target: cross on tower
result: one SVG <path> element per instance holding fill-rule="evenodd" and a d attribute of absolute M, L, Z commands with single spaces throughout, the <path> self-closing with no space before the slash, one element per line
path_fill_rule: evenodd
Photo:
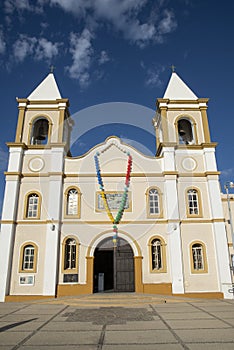
<path fill-rule="evenodd" d="M 175 68 L 177 67 L 172 64 L 171 66 L 172 72 L 175 72 Z"/>
<path fill-rule="evenodd" d="M 55 68 L 57 68 L 55 66 L 51 65 L 50 68 L 50 73 L 53 73 Z"/>

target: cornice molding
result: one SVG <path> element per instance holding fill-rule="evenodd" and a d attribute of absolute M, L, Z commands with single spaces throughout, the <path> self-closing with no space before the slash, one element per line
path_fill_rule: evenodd
<path fill-rule="evenodd" d="M 156 106 L 160 108 L 161 110 L 161 107 L 165 107 L 165 105 L 166 104 L 195 104 L 199 105 L 201 103 L 208 103 L 209 99 L 210 98 L 199 98 L 195 100 L 187 100 L 183 99 L 179 100 L 171 100 L 167 98 L 158 98 L 156 101 Z M 161 102 L 162 104 L 163 102 L 164 106 L 160 106 Z"/>
<path fill-rule="evenodd" d="M 52 100 L 30 100 L 26 98 L 16 98 L 16 101 L 19 103 L 26 103 L 28 105 L 33 105 L 46 104 L 50 104 L 55 105 L 53 104 L 65 103 L 68 107 L 69 105 L 69 100 L 68 98 L 64 98 Z"/>
<path fill-rule="evenodd" d="M 25 143 L 17 142 L 7 142 L 6 144 L 8 148 L 13 147 L 18 148 L 20 147 L 24 149 L 24 150 L 28 149 L 28 147 Z"/>
<path fill-rule="evenodd" d="M 177 219 L 174 220 L 162 218 L 150 218 L 143 220 L 125 220 L 121 221 L 121 225 L 143 225 L 174 224 L 192 224 L 190 223 L 197 224 L 210 224 L 223 222 L 224 224 L 226 220 L 223 218 L 219 218 L 207 219 L 198 217 L 200 218 L 195 219 L 195 218 L 191 219 L 191 218 L 181 220 Z M 2 224 L 28 225 L 37 225 L 58 224 L 75 225 L 73 224 L 82 225 L 88 224 L 91 225 L 110 225 L 110 221 L 104 220 L 84 220 L 77 218 L 72 219 L 74 220 L 64 218 L 62 221 L 56 220 L 37 220 L 39 219 L 33 220 L 34 219 L 28 220 L 16 220 L 18 221 L 10 220 L 0 220 L 1 225 Z"/>
<path fill-rule="evenodd" d="M 197 145 L 195 144 L 192 145 L 178 144 L 175 142 L 161 142 L 158 147 L 156 154 L 156 157 L 158 157 L 161 153 L 164 147 L 174 147 L 176 151 L 177 150 L 184 150 L 182 149 L 191 150 L 202 150 L 205 148 L 216 148 L 218 143 L 217 142 L 203 143 Z"/>

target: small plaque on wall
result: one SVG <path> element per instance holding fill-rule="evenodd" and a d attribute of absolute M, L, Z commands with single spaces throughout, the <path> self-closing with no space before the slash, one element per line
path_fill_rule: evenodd
<path fill-rule="evenodd" d="M 34 285 L 34 276 L 32 275 L 28 275 L 30 276 L 20 276 L 19 284 L 22 285 Z"/>
<path fill-rule="evenodd" d="M 78 281 L 78 274 L 64 274 L 63 281 L 65 283 L 77 283 Z"/>
<path fill-rule="evenodd" d="M 110 210 L 117 211 L 118 211 L 121 205 L 123 198 L 124 192 L 115 192 L 107 191 L 105 192 L 108 205 Z M 98 211 L 102 211 L 106 209 L 105 208 L 103 200 L 101 194 L 101 192 L 96 192 L 96 208 Z M 130 211 L 132 210 L 131 205 L 131 193 L 129 192 L 128 191 L 125 206 L 125 211 Z"/>

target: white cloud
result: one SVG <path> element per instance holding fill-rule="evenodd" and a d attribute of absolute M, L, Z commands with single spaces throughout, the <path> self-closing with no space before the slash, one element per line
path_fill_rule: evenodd
<path fill-rule="evenodd" d="M 42 0 L 39 2 L 46 4 L 48 3 L 52 6 L 58 6 L 65 11 L 85 20 L 86 26 L 90 26 L 90 23 L 98 25 L 98 23 L 108 22 L 112 24 L 114 30 L 116 30 L 122 33 L 125 39 L 129 40 L 141 47 L 143 47 L 151 41 L 156 42 L 163 42 L 163 36 L 173 31 L 176 27 L 176 22 L 172 10 L 164 9 L 160 9 L 165 5 L 163 1 L 159 2 L 157 9 L 151 10 L 151 12 L 145 20 L 141 21 L 139 17 L 146 7 L 147 5 L 152 7 L 151 1 L 147 0 L 77 0 Z M 92 15 L 92 22 L 90 19 Z"/>
<path fill-rule="evenodd" d="M 156 30 L 155 26 L 151 23 L 147 22 L 141 23 L 138 16 L 148 2 L 149 1 L 143 0 L 121 0 L 123 1 L 109 0 L 104 1 L 102 0 L 96 0 L 94 4 L 94 11 L 96 16 L 101 19 L 110 21 L 115 29 L 123 33 L 124 37 L 132 42 L 137 44 L 140 46 L 144 46 L 149 40 L 153 39 Z"/>
<path fill-rule="evenodd" d="M 50 60 L 54 57 L 58 55 L 58 47 L 61 45 L 58 43 L 53 43 L 49 41 L 45 38 L 42 38 L 38 40 L 38 44 L 35 50 L 37 60 L 44 60 L 42 59 Z"/>
<path fill-rule="evenodd" d="M 73 13 L 74 14 L 81 17 L 86 15 L 86 10 L 92 7 L 93 0 L 42 0 L 39 2 L 43 3 L 47 3 L 49 2 L 52 7 L 53 5 L 61 7 L 64 11 Z"/>
<path fill-rule="evenodd" d="M 161 75 L 161 73 L 166 69 L 162 66 L 154 67 L 147 68 L 145 63 L 142 61 L 141 60 L 140 64 L 143 70 L 145 70 L 146 74 L 145 80 L 145 84 L 150 87 L 160 87 L 163 83 L 163 82 L 160 77 Z"/>
<path fill-rule="evenodd" d="M 147 77 L 145 81 L 145 84 L 149 86 L 158 86 L 158 87 L 162 85 L 162 82 L 160 78 L 160 73 L 162 72 L 151 70 L 153 69 L 149 69 L 147 72 Z"/>
<path fill-rule="evenodd" d="M 4 3 L 5 11 L 7 14 L 11 14 L 16 10 L 30 10 L 30 5 L 28 0 L 5 0 Z"/>
<path fill-rule="evenodd" d="M 140 65 L 142 69 L 146 69 L 146 67 L 144 61 L 140 61 Z"/>
<path fill-rule="evenodd" d="M 37 13 L 43 10 L 46 12 L 46 8 L 55 6 L 67 13 L 74 15 L 85 28 L 82 33 L 70 33 L 70 45 L 68 49 L 72 59 L 72 64 L 65 68 L 71 78 L 78 79 L 81 87 L 87 86 L 90 82 L 90 76 L 89 71 L 92 61 L 92 57 L 94 52 L 93 45 L 94 34 L 98 34 L 98 28 L 107 28 L 121 33 L 122 37 L 141 48 L 143 48 L 151 42 L 156 43 L 163 43 L 165 35 L 171 33 L 176 27 L 175 17 L 173 11 L 166 8 L 167 1 L 161 0 L 154 2 L 147 0 L 40 0 L 4 0 L 5 14 L 12 18 L 13 12 L 17 12 L 20 16 L 26 11 Z M 54 43 L 45 38 L 40 38 L 32 37 L 20 34 L 18 39 L 13 46 L 13 55 L 18 62 L 22 62 L 27 56 L 31 56 L 36 60 L 42 60 L 51 61 L 52 58 L 58 55 L 61 43 Z M 159 78 L 158 73 L 154 70 L 147 71 L 146 85 L 155 85 L 159 84 Z M 110 60 L 109 56 L 105 50 L 102 50 L 100 57 L 95 60 L 100 66 Z M 48 25 L 44 22 L 41 25 L 42 29 Z M 1 40 L 0 42 L 0 49 L 1 51 Z M 4 43 L 2 49 L 4 51 Z"/>
<path fill-rule="evenodd" d="M 42 8 L 40 4 L 40 1 L 37 1 L 38 4 L 33 3 L 28 0 L 5 0 L 4 3 L 4 9 L 6 14 L 9 15 L 13 14 L 15 12 L 13 11 L 21 12 L 26 11 L 35 12 L 37 13 L 42 11 Z"/>
<path fill-rule="evenodd" d="M 49 24 L 45 22 L 41 22 L 40 25 L 43 30 L 48 28 L 49 26 Z"/>
<path fill-rule="evenodd" d="M 24 0 L 5 0 L 4 3 L 4 7 L 5 13 L 10 15 L 13 14 L 14 11 L 17 11 L 19 13 L 23 13 L 23 11 L 27 11 L 37 13 L 41 13 L 43 9 L 41 5 L 48 1 L 46 0 L 41 0 L 43 1 L 38 0 L 35 2 L 36 1 Z"/>
<path fill-rule="evenodd" d="M 71 78 L 78 79 L 81 87 L 86 87 L 89 85 L 90 81 L 89 69 L 91 64 L 91 59 L 93 52 L 92 44 L 91 41 L 93 37 L 91 33 L 88 29 L 84 29 L 81 34 L 75 33 L 71 33 L 70 38 L 70 52 L 72 55 L 72 61 L 73 59 L 72 65 L 66 68 Z"/>
<path fill-rule="evenodd" d="M 100 56 L 98 60 L 99 65 L 102 65 L 109 61 L 110 61 L 110 59 L 106 51 L 105 50 L 101 51 L 101 52 Z"/>
<path fill-rule="evenodd" d="M 173 31 L 174 31 L 177 26 L 173 12 L 166 9 L 163 12 L 163 17 L 159 23 L 158 28 L 160 34 L 167 34 Z"/>
<path fill-rule="evenodd" d="M 36 60 L 45 60 L 48 62 L 50 62 L 52 58 L 58 55 L 60 43 L 53 43 L 44 38 L 37 39 L 36 37 L 30 37 L 26 35 L 21 34 L 18 40 L 14 43 L 13 48 L 13 55 L 17 62 L 22 62 L 24 61 L 26 57 L 32 57 Z"/>
<path fill-rule="evenodd" d="M 2 30 L 0 30 L 0 54 L 4 54 L 4 53 L 6 49 L 6 42 L 4 38 L 4 35 Z"/>
<path fill-rule="evenodd" d="M 33 51 L 34 51 L 37 40 L 35 37 L 29 37 L 25 35 L 20 35 L 20 38 L 14 43 L 13 48 L 13 53 L 14 57 L 18 62 L 22 62 L 25 60 L 26 56 L 28 56 L 32 55 Z"/>

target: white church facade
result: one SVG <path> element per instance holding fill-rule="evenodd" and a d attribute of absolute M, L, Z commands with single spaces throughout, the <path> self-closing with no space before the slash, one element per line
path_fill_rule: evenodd
<path fill-rule="evenodd" d="M 157 99 L 157 109 L 153 124 L 156 133 L 157 151 L 155 156 L 147 156 L 113 136 L 108 137 L 103 143 L 97 145 L 82 156 L 74 157 L 70 154 L 70 137 L 72 129 L 68 99 L 62 98 L 53 74 L 49 74 L 27 98 L 17 99 L 19 112 L 15 141 L 8 143 L 9 156 L 0 233 L 0 301 L 9 301 L 77 295 L 106 291 L 148 293 L 180 296 L 214 298 L 234 298 L 229 291 L 232 284 L 231 257 L 234 253 L 231 240 L 230 229 L 227 223 L 227 202 L 220 192 L 220 186 L 215 154 L 216 143 L 211 142 L 207 114 L 207 98 L 198 98 L 174 71 L 163 96 Z"/>

